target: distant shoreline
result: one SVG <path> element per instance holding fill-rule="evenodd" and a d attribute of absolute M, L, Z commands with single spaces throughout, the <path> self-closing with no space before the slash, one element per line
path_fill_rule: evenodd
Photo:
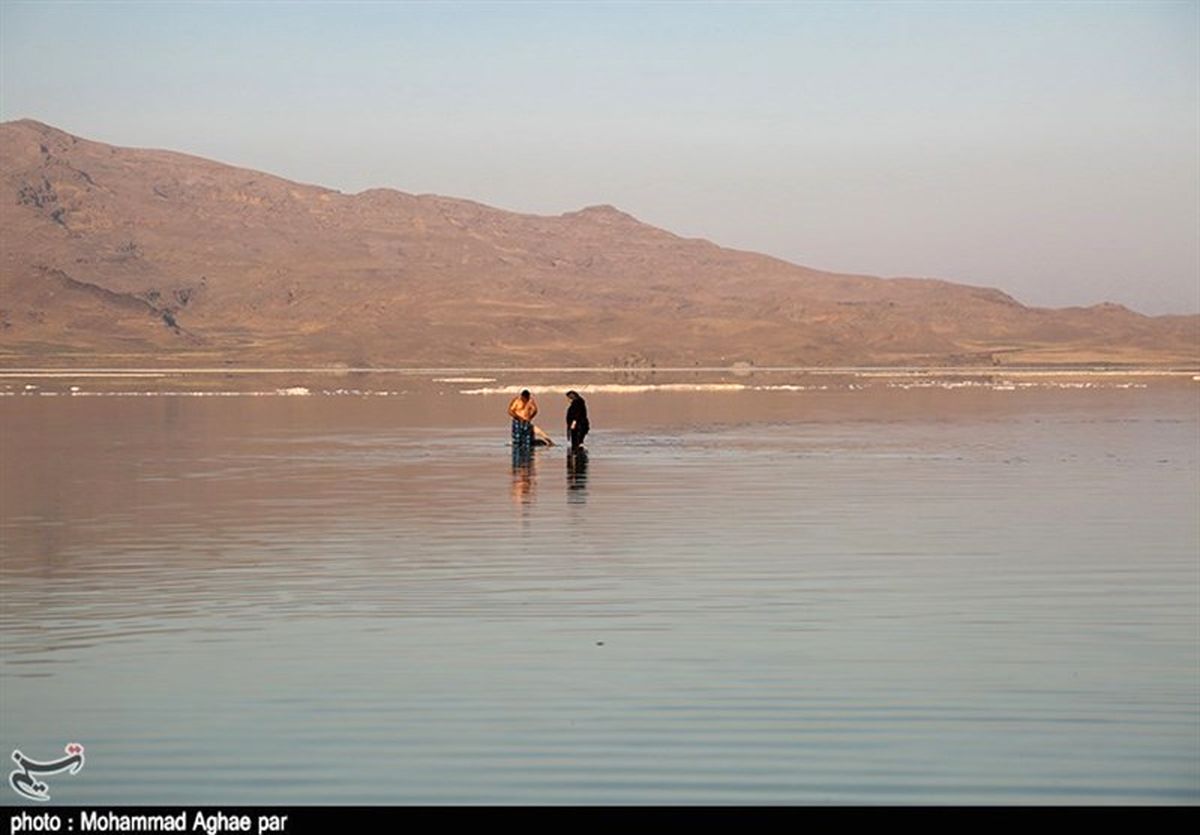
<path fill-rule="evenodd" d="M 0 369 L 0 396 L 31 395 L 155 395 L 159 394 L 232 395 L 404 395 L 422 391 L 468 395 L 507 395 L 527 387 L 541 392 L 572 389 L 591 394 L 706 392 L 820 392 L 877 389 L 981 388 L 1008 391 L 1051 388 L 1146 388 L 1148 384 L 1188 386 L 1200 381 L 1200 367 L 1047 367 L 1001 368 L 990 366 L 910 367 L 692 367 L 641 369 L 614 367 L 489 367 L 359 368 L 346 367 L 24 368 Z"/>
<path fill-rule="evenodd" d="M 634 368 L 613 366 L 475 367 L 460 366 L 446 367 L 156 367 L 135 368 L 37 367 L 0 369 L 0 378 L 79 376 L 102 377 L 141 376 L 310 374 L 315 375 L 378 374 L 421 376 L 437 374 L 533 374 L 552 373 L 640 375 L 714 373 L 737 376 L 747 376 L 759 373 L 786 373 L 825 376 L 903 377 L 914 376 L 1000 375 L 1007 376 L 1184 376 L 1200 373 L 1200 365 L 1172 366 L 1115 367 L 1097 366 L 848 366 L 844 367 L 758 366 L 746 368 L 725 366 Z"/>

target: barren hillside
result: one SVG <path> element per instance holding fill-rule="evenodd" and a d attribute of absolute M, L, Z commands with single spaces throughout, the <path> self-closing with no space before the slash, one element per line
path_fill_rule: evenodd
<path fill-rule="evenodd" d="M 1026 307 L 999 291 L 925 279 L 883 279 L 826 273 L 655 229 L 608 205 L 550 217 L 511 213 L 464 200 L 378 189 L 352 195 L 171 152 L 120 148 L 85 140 L 25 119 L 0 125 L 0 362 L 5 365 L 250 364 L 347 364 L 356 366 L 585 365 L 811 365 L 993 363 L 1194 363 L 1200 360 L 1200 316 L 1146 317 L 1116 305 L 1051 310 Z"/>

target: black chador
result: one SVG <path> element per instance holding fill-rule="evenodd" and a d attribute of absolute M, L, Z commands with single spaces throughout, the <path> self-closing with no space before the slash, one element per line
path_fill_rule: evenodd
<path fill-rule="evenodd" d="M 572 449 L 577 449 L 581 446 L 590 428 L 585 400 L 576 391 L 568 391 L 566 395 L 570 401 L 566 416 L 567 431 Z"/>

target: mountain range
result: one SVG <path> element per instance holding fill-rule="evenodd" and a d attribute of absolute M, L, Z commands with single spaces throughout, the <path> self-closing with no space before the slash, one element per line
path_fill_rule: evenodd
<path fill-rule="evenodd" d="M 0 123 L 0 366 L 341 365 L 355 367 L 619 366 L 623 367 L 901 365 L 1194 364 L 1200 361 L 1200 315 L 1145 316 L 1113 303 L 1055 310 L 1025 306 L 999 290 L 928 278 L 879 278 L 826 272 L 660 230 L 606 204 L 551 217 L 509 212 L 467 200 L 378 188 L 351 195 L 175 152 L 117 147 L 84 139 L 30 119 Z"/>

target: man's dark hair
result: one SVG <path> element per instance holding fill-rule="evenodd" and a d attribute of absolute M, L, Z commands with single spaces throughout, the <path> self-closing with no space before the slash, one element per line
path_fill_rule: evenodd
<path fill-rule="evenodd" d="M 520 396 L 524 399 L 528 399 L 531 395 L 530 391 L 527 389 L 522 390 Z"/>

